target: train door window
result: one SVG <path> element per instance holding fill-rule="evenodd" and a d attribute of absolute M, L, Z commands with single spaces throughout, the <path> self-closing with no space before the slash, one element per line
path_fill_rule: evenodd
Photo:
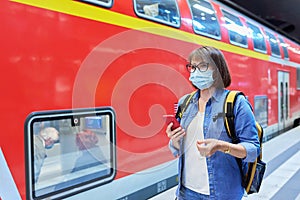
<path fill-rule="evenodd" d="M 248 22 L 247 23 L 248 29 L 250 33 L 250 34 L 252 37 L 253 38 L 254 50 L 260 52 L 264 53 L 268 52 L 266 50 L 266 46 L 265 39 L 260 29 L 256 26 Z"/>
<path fill-rule="evenodd" d="M 114 0 L 82 0 L 80 1 L 90 3 L 92 4 L 106 7 L 112 7 L 113 1 Z"/>
<path fill-rule="evenodd" d="M 266 31 L 266 34 L 269 40 L 269 41 L 271 48 L 271 55 L 278 57 L 280 57 L 280 51 L 277 39 L 276 38 L 272 33 Z"/>
<path fill-rule="evenodd" d="M 235 45 L 247 48 L 248 47 L 247 34 L 247 30 L 243 25 L 240 19 L 236 16 L 224 10 L 222 10 L 225 22 L 225 25 L 228 30 L 230 43 Z"/>
<path fill-rule="evenodd" d="M 134 0 L 134 7 L 136 14 L 140 17 L 144 18 L 161 23 L 169 25 L 176 27 L 180 27 L 180 18 L 178 6 L 176 0 Z"/>
<path fill-rule="evenodd" d="M 37 112 L 29 115 L 26 120 L 25 129 L 26 175 L 27 199 L 59 199 L 97 186 L 112 181 L 116 173 L 115 126 L 115 112 L 109 107 L 103 107 L 103 108 L 85 109 L 62 111 Z"/>
<path fill-rule="evenodd" d="M 284 55 L 284 59 L 289 59 L 288 50 L 287 48 L 288 46 L 281 37 L 277 38 L 279 39 L 280 45 L 282 47 Z"/>
<path fill-rule="evenodd" d="M 221 38 L 221 34 L 219 22 L 218 22 L 215 10 L 209 2 L 205 0 L 189 0 L 188 2 L 192 14 L 193 22 L 193 28 L 195 32 L 195 33 L 207 36 L 212 38 L 219 39 Z"/>
<path fill-rule="evenodd" d="M 289 110 L 290 106 L 289 101 L 290 103 L 289 97 L 290 93 L 289 95 L 289 73 L 281 71 L 278 71 L 278 122 L 279 130 L 281 130 L 287 127 L 288 126 Z"/>

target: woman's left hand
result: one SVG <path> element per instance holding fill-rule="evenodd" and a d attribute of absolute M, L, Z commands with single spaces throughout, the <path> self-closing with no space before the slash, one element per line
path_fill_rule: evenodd
<path fill-rule="evenodd" d="M 207 139 L 203 140 L 198 140 L 196 144 L 197 147 L 199 152 L 200 152 L 201 156 L 208 157 L 209 157 L 215 153 L 215 152 L 219 150 L 219 140 L 215 139 Z"/>

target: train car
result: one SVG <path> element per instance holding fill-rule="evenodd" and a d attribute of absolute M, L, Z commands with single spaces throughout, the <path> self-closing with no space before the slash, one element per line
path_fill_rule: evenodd
<path fill-rule="evenodd" d="M 0 200 L 35 199 L 147 199 L 177 184 L 177 162 L 170 153 L 168 147 L 168 139 L 165 133 L 166 126 L 162 115 L 175 113 L 180 96 L 195 90 L 188 80 L 189 75 L 185 68 L 187 58 L 190 52 L 201 45 L 213 46 L 223 51 L 232 75 L 232 84 L 229 89 L 242 90 L 252 105 L 256 119 L 264 128 L 266 141 L 286 129 L 300 124 L 300 47 L 298 42 L 253 17 L 219 1 L 200 0 L 52 0 L 5 0 L 0 2 L 1 36 L 1 93 L 0 118 L 1 122 L 0 145 Z M 58 139 L 41 142 L 36 141 L 47 130 L 58 135 Z M 40 143 L 45 148 L 37 148 Z"/>

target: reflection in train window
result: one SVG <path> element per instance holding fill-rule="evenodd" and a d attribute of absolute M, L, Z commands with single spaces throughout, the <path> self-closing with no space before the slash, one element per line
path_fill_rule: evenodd
<path fill-rule="evenodd" d="M 110 108 L 97 108 L 97 109 L 33 113 L 27 118 L 26 125 L 26 167 L 27 185 L 30 197 L 29 199 L 58 198 L 111 181 L 115 175 L 116 158 L 115 157 L 115 116 L 114 111 Z"/>
<path fill-rule="evenodd" d="M 112 7 L 113 0 L 81 0 L 81 1 L 93 4 L 102 6 L 107 7 Z"/>
<path fill-rule="evenodd" d="M 287 45 L 281 37 L 279 37 L 280 45 L 282 47 L 284 55 L 284 59 L 289 59 L 288 51 L 287 47 L 288 49 L 288 43 Z"/>
<path fill-rule="evenodd" d="M 266 50 L 266 46 L 265 39 L 260 29 L 256 26 L 248 22 L 247 21 L 248 28 L 248 32 L 249 30 L 251 37 L 252 35 L 254 46 L 254 50 L 260 52 L 264 53 L 268 52 Z"/>
<path fill-rule="evenodd" d="M 189 0 L 189 7 L 190 7 L 193 19 L 193 28 L 196 33 L 207 36 L 217 39 L 221 38 L 219 22 L 218 22 L 216 14 L 214 9 L 211 4 L 207 1 L 203 0 Z"/>
<path fill-rule="evenodd" d="M 134 0 L 134 8 L 137 15 L 144 18 L 154 21 L 173 26 L 178 27 L 180 26 L 180 18 L 178 6 L 176 0 Z"/>
<path fill-rule="evenodd" d="M 229 35 L 230 43 L 235 45 L 247 48 L 248 47 L 247 34 L 247 30 L 243 25 L 240 19 L 236 16 L 224 10 L 222 10 L 224 18 L 226 24 L 225 25 L 228 30 Z"/>
<path fill-rule="evenodd" d="M 266 32 L 267 37 L 268 37 L 271 48 L 271 55 L 278 57 L 280 57 L 280 51 L 279 47 L 278 42 L 275 36 L 269 32 Z"/>

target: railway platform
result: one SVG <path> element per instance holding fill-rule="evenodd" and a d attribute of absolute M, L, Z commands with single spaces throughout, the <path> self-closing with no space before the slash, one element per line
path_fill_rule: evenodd
<path fill-rule="evenodd" d="M 265 200 L 300 200 L 300 132 L 300 125 L 268 141 L 263 143 L 263 159 L 267 164 L 266 172 L 265 173 L 263 182 L 259 193 L 249 195 L 242 200 L 258 200 L 256 199 Z M 176 187 L 174 187 L 150 199 L 151 200 L 171 200 L 175 199 L 175 193 Z"/>

